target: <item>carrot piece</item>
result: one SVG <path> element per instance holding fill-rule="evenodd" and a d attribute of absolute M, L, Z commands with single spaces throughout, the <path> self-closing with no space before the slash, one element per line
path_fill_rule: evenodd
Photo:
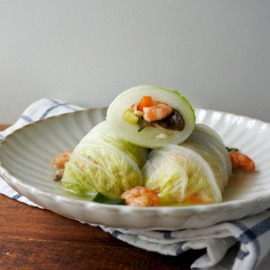
<path fill-rule="evenodd" d="M 137 107 L 138 112 L 139 111 L 143 111 L 143 108 L 146 107 L 150 107 L 152 102 L 152 97 L 150 96 L 143 96 L 140 102 Z"/>

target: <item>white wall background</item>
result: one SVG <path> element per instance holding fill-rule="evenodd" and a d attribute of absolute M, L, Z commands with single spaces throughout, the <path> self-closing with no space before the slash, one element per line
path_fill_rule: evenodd
<path fill-rule="evenodd" d="M 141 84 L 156 84 L 178 89 L 188 96 L 195 107 L 231 112 L 270 122 L 270 1 L 262 0 L 223 0 L 185 0 L 17 0 L 0 0 L 0 123 L 13 123 L 27 106 L 38 99 L 45 97 L 55 98 L 86 107 L 106 106 L 123 90 Z"/>

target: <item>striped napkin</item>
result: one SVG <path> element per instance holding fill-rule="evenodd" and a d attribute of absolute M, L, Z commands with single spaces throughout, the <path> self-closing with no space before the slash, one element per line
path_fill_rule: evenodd
<path fill-rule="evenodd" d="M 148 251 L 157 252 L 164 255 L 177 256 L 191 249 L 195 250 L 202 249 L 206 250 L 205 254 L 199 258 L 191 265 L 191 270 L 199 269 L 203 270 L 207 269 L 222 270 L 230 269 L 235 270 L 251 270 L 255 269 L 262 270 L 268 269 L 270 259 L 268 255 L 270 248 L 270 209 L 260 214 L 242 219 L 223 223 L 200 229 L 191 229 L 172 231 L 154 231 L 127 229 L 113 228 L 100 225 L 88 224 L 92 226 L 98 226 L 116 238 L 129 244 Z M 35 102 L 28 107 L 11 127 L 0 133 L 0 140 L 13 131 L 25 125 L 47 117 L 51 116 L 83 109 L 78 106 L 61 101 L 53 99 L 44 98 Z M 32 202 L 9 187 L 4 180 L 0 178 L 0 193 L 26 204 L 33 206 L 40 207 Z"/>

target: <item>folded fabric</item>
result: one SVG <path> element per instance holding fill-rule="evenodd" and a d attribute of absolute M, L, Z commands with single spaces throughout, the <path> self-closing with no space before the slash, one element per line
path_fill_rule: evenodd
<path fill-rule="evenodd" d="M 270 249 L 270 209 L 260 214 L 239 220 L 218 224 L 202 229 L 190 229 L 171 231 L 155 231 L 115 228 L 107 227 L 102 225 L 88 224 L 92 226 L 98 226 L 104 231 L 109 233 L 116 238 L 136 247 L 146 250 L 156 252 L 165 255 L 176 256 L 182 254 L 188 250 L 206 249 L 206 253 L 192 264 L 191 269 L 234 269 L 232 270 L 243 269 L 248 270 L 259 269 L 263 270 L 266 264 L 265 259 Z M 51 116 L 83 109 L 81 107 L 53 99 L 44 98 L 30 105 L 13 125 L 4 131 L 0 133 L 0 140 L 15 130 L 23 126 L 41 119 Z M 6 184 L 4 180 L 0 178 L 0 193 L 31 206 L 40 207 L 15 191 Z"/>

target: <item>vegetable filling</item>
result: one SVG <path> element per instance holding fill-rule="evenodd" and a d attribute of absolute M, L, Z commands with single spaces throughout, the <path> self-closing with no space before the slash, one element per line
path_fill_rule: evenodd
<path fill-rule="evenodd" d="M 152 96 L 143 96 L 140 102 L 131 106 L 130 108 L 125 111 L 122 117 L 123 119 L 131 124 L 138 124 L 138 132 L 142 131 L 145 127 L 152 126 L 162 129 L 181 131 L 185 128 L 185 122 L 180 112 L 169 105 L 165 103 L 157 101 L 152 100 Z"/>

